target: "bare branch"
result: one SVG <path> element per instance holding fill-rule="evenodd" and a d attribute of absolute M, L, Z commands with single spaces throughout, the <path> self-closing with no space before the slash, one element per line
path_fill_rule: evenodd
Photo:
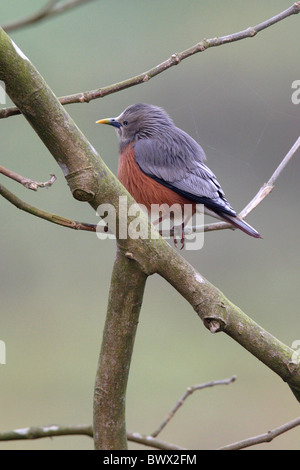
<path fill-rule="evenodd" d="M 277 15 L 253 27 L 250 27 L 242 31 L 224 36 L 208 39 L 204 39 L 193 46 L 181 52 L 172 54 L 170 58 L 145 72 L 125 80 L 105 87 L 90 91 L 82 92 L 58 98 L 62 105 L 77 103 L 87 103 L 95 99 L 102 98 L 110 94 L 118 92 L 123 90 L 146 82 L 173 66 L 178 65 L 181 61 L 198 53 L 203 52 L 209 48 L 227 44 L 244 39 L 253 37 L 261 31 L 287 18 L 292 15 L 300 13 L 300 3 L 299 1 Z M 16 107 L 0 109 L 0 118 L 5 118 L 21 113 Z"/>
<path fill-rule="evenodd" d="M 25 188 L 36 191 L 40 188 L 49 187 L 56 181 L 56 176 L 52 174 L 50 180 L 49 180 L 45 182 L 38 182 L 22 176 L 0 165 L 0 173 L 16 181 L 24 186 Z"/>
<path fill-rule="evenodd" d="M 159 426 L 151 435 L 152 437 L 156 437 L 164 428 L 170 421 L 178 410 L 184 403 L 187 398 L 193 393 L 198 390 L 203 390 L 203 389 L 219 385 L 227 385 L 232 383 L 236 380 L 236 376 L 232 376 L 231 378 L 222 380 L 215 381 L 211 381 L 203 384 L 191 386 L 187 388 L 187 389 L 183 396 L 180 398 L 164 420 Z"/>
<path fill-rule="evenodd" d="M 2 27 L 6 32 L 10 32 L 19 28 L 33 24 L 43 19 L 49 15 L 55 5 L 60 0 L 51 0 L 47 2 L 47 3 L 42 9 L 26 18 L 24 18 L 20 20 L 13 21 L 9 23 L 3 25 Z"/>
<path fill-rule="evenodd" d="M 220 448 L 217 450 L 238 450 L 249 447 L 255 445 L 267 442 L 271 442 L 273 439 L 286 432 L 300 425 L 300 418 L 296 418 L 296 419 L 285 424 L 279 427 L 260 435 L 249 438 Z"/>
<path fill-rule="evenodd" d="M 50 437 L 58 436 L 77 435 L 85 435 L 93 438 L 93 433 L 92 426 L 80 425 L 64 426 L 52 425 L 47 426 L 28 427 L 0 433 L 0 441 L 23 440 L 30 439 L 28 440 Z"/>
<path fill-rule="evenodd" d="M 136 432 L 132 433 L 128 432 L 127 437 L 128 441 L 130 441 L 141 444 L 161 450 L 186 450 L 185 448 L 163 441 L 157 439 L 152 436 L 146 435 L 141 434 Z"/>
<path fill-rule="evenodd" d="M 62 4 L 56 5 L 61 0 L 50 0 L 42 9 L 32 15 L 25 18 L 19 20 L 13 21 L 3 25 L 2 28 L 7 32 L 11 32 L 16 30 L 36 23 L 40 21 L 58 14 L 80 5 L 87 3 L 93 0 L 74 0 L 66 1 Z"/>
<path fill-rule="evenodd" d="M 300 148 L 300 135 L 297 140 L 278 166 L 269 180 L 265 183 L 252 200 L 240 213 L 240 217 L 244 218 L 261 203 L 262 200 L 274 189 L 275 183 L 281 173 L 286 166 L 290 161 L 295 154 Z"/>
<path fill-rule="evenodd" d="M 79 222 L 68 219 L 39 209 L 21 200 L 2 185 L 0 183 L 0 195 L 2 196 L 16 207 L 21 210 L 48 221 L 52 223 L 73 229 L 78 230 L 90 231 L 95 232 L 97 229 L 97 225 Z"/>

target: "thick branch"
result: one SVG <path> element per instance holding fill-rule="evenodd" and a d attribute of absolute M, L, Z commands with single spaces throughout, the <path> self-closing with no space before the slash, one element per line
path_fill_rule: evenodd
<path fill-rule="evenodd" d="M 177 65 L 183 60 L 188 58 L 198 53 L 203 52 L 209 48 L 227 44 L 244 39 L 253 37 L 261 31 L 285 19 L 294 14 L 298 14 L 300 10 L 300 2 L 298 1 L 286 10 L 271 18 L 253 27 L 250 27 L 242 31 L 224 36 L 208 39 L 204 39 L 193 46 L 179 53 L 175 53 L 168 59 L 145 72 L 138 75 L 114 84 L 101 88 L 95 90 L 77 93 L 59 98 L 62 105 L 77 103 L 87 103 L 95 99 L 102 98 L 110 94 L 118 92 L 128 88 L 134 86 L 144 83 L 167 70 L 171 67 Z M 0 118 L 5 118 L 13 115 L 20 114 L 20 110 L 14 107 L 0 110 Z"/>
<path fill-rule="evenodd" d="M 127 441 L 125 421 L 125 400 L 127 383 L 136 330 L 147 276 L 141 272 L 139 265 L 135 262 L 125 257 L 118 249 L 112 275 L 107 314 L 96 378 L 94 400 L 94 441 L 96 450 L 121 450 L 127 448 Z"/>
<path fill-rule="evenodd" d="M 213 333 L 223 331 L 265 364 L 291 386 L 293 392 L 300 390 L 300 366 L 292 361 L 293 350 L 281 342 L 265 330 L 226 298 L 223 293 L 205 279 L 186 261 L 179 257 L 177 253 L 172 257 L 168 254 L 161 253 L 160 260 L 156 272 L 166 279 L 193 307 L 207 328 Z"/>

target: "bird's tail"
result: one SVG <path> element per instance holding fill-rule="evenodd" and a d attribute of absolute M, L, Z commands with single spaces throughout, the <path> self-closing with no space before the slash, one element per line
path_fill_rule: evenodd
<path fill-rule="evenodd" d="M 219 214 L 222 218 L 229 222 L 235 227 L 236 227 L 247 234 L 253 237 L 258 238 L 262 238 L 262 236 L 252 227 L 242 219 L 237 216 L 233 216 L 223 213 Z"/>

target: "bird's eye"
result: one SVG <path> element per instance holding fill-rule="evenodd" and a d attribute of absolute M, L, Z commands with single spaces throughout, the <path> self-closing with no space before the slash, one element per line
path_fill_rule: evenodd
<path fill-rule="evenodd" d="M 125 127 L 128 125 L 128 121 L 126 120 L 125 121 L 124 119 L 123 124 Z"/>

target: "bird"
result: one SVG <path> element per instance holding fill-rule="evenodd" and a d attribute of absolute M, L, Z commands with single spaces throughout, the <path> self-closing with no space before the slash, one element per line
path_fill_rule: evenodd
<path fill-rule="evenodd" d="M 123 185 L 133 197 L 137 203 L 142 204 L 150 211 L 152 204 L 167 204 L 171 206 L 178 203 L 182 208 L 186 204 L 192 204 L 193 212 L 197 211 L 196 206 L 200 204 L 204 206 L 204 213 L 221 220 L 228 222 L 234 227 L 255 238 L 262 238 L 259 233 L 239 216 L 226 199 L 223 191 L 215 175 L 204 162 L 206 161 L 206 156 L 202 146 L 183 130 L 177 127 L 167 112 L 162 108 L 155 105 L 143 103 L 129 105 L 118 117 L 101 119 L 95 122 L 99 124 L 106 124 L 115 128 L 119 142 L 119 159 L 117 177 Z M 182 240 L 184 244 L 184 220 L 182 226 Z"/>

